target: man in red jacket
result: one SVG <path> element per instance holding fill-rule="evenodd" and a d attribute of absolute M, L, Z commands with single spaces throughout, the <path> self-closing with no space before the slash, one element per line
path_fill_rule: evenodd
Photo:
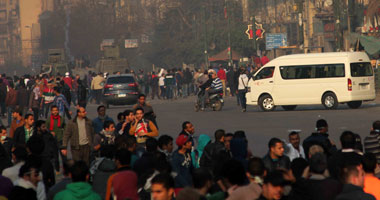
<path fill-rule="evenodd" d="M 220 80 L 221 80 L 223 87 L 223 96 L 227 95 L 226 94 L 226 73 L 222 65 L 219 65 L 219 69 L 217 75 Z"/>

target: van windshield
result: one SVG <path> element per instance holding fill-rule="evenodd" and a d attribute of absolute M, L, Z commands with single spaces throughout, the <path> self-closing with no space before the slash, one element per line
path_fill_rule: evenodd
<path fill-rule="evenodd" d="M 369 76 L 373 76 L 373 70 L 371 64 L 368 62 L 363 62 L 361 63 L 352 63 L 350 64 L 351 74 L 352 77 L 358 77 Z"/>

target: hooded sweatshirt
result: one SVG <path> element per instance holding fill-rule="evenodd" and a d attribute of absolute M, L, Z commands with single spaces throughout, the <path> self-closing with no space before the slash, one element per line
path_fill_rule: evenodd
<path fill-rule="evenodd" d="M 85 182 L 74 182 L 76 183 L 71 183 L 67 185 L 65 190 L 60 192 L 55 196 L 54 200 L 64 200 L 68 199 L 73 200 L 101 200 L 101 197 L 96 193 L 92 190 L 91 185 Z"/>
<path fill-rule="evenodd" d="M 211 140 L 209 136 L 204 134 L 202 134 L 199 136 L 197 149 L 191 153 L 192 161 L 194 168 L 199 168 L 200 159 L 203 153 L 203 151 L 205 147 Z"/>

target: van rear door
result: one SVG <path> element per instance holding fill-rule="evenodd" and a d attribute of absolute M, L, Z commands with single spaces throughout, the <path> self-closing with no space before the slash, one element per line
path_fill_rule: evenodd
<path fill-rule="evenodd" d="M 375 91 L 374 72 L 370 62 L 359 62 L 355 63 L 350 63 L 350 68 L 351 76 L 347 81 L 347 86 L 348 91 L 351 91 L 352 96 L 353 100 L 361 100 L 360 97 L 363 98 L 363 96 L 374 94 Z"/>

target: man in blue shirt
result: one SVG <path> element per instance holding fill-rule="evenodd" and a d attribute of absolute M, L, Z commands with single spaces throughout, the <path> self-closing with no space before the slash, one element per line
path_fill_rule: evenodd
<path fill-rule="evenodd" d="M 108 117 L 106 114 L 106 109 L 104 105 L 100 105 L 97 109 L 98 115 L 99 116 L 92 121 L 92 122 L 95 133 L 98 134 L 102 131 L 103 127 L 105 121 L 109 121 L 114 122 L 112 118 Z"/>

